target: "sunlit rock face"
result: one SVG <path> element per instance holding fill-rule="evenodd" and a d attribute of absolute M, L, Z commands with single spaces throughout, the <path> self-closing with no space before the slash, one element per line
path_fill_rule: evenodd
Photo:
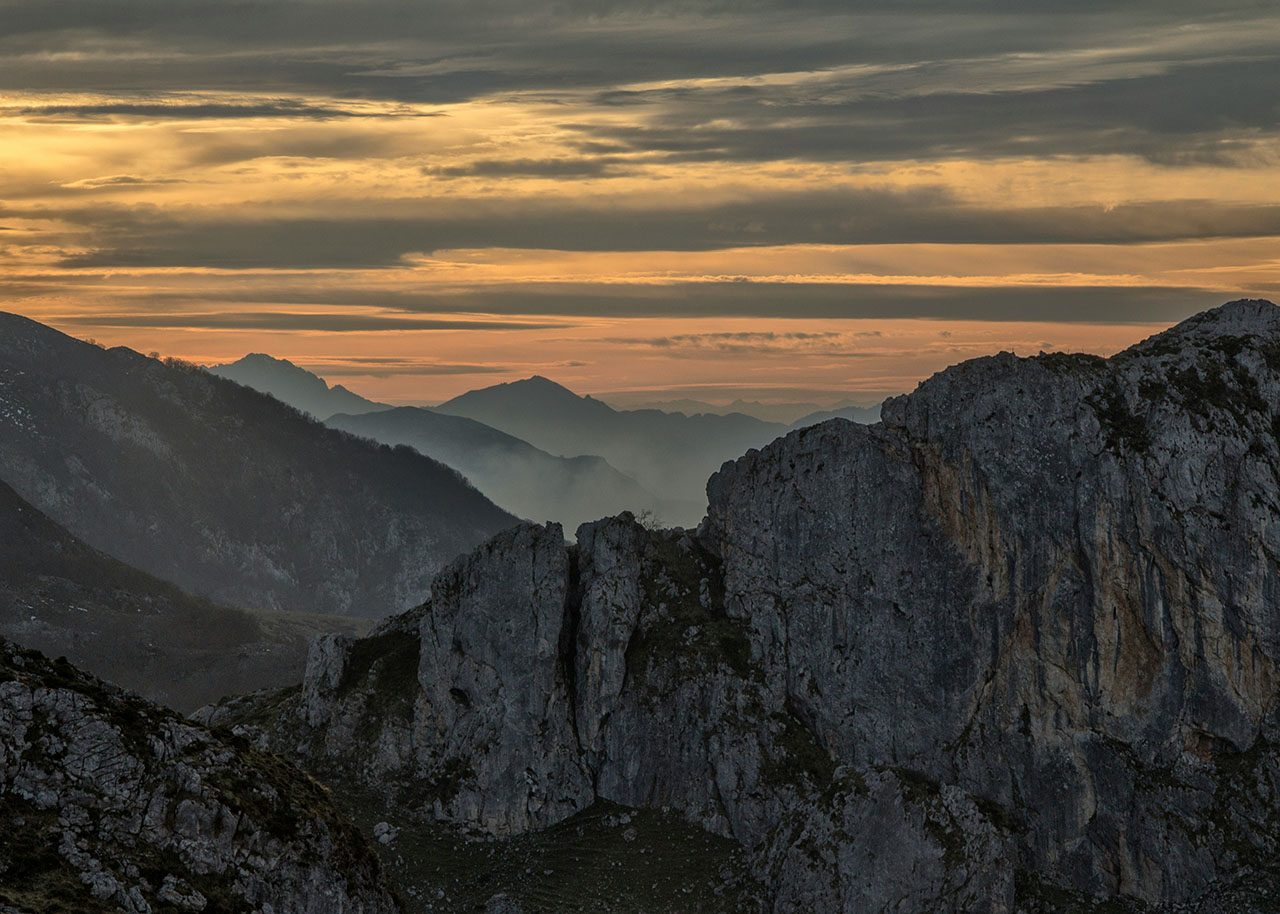
<path fill-rule="evenodd" d="M 517 527 L 437 577 L 434 602 L 385 626 L 379 638 L 317 647 L 301 699 L 284 701 L 266 739 L 337 762 L 441 817 L 504 833 L 540 828 L 599 798 L 637 806 L 666 806 L 751 848 L 775 911 L 1036 911 L 1124 898 L 1212 911 L 1263 909 L 1276 903 L 1280 768 L 1277 734 L 1280 585 L 1280 315 L 1271 303 L 1241 301 L 1204 314 L 1110 359 L 1055 354 L 1022 360 L 1007 354 L 960 364 L 885 405 L 883 423 L 868 427 L 837 420 L 799 431 L 725 465 L 708 483 L 709 515 L 696 532 L 647 530 L 626 515 L 580 527 L 575 548 L 558 547 L 559 528 Z"/>
<path fill-rule="evenodd" d="M 324 789 L 285 761 L 199 726 L 162 707 L 118 691 L 58 661 L 0 640 L 0 817 L 0 910 L 196 911 L 387 914 L 399 911 L 368 842 L 337 812 Z"/>

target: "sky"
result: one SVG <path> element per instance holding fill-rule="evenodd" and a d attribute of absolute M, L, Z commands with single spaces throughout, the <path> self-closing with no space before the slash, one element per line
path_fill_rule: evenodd
<path fill-rule="evenodd" d="M 648 399 L 877 401 L 956 361 L 1001 350 L 1114 352 L 1193 313 L 1238 297 L 1280 298 L 1280 4 L 1265 2 L 1050 2 L 1046 0 L 641 2 L 518 0 L 0 0 L 0 306 L 81 337 L 211 364 L 258 351 L 289 359 L 365 395 L 390 402 L 435 402 L 473 388 L 540 373 L 587 394 Z"/>

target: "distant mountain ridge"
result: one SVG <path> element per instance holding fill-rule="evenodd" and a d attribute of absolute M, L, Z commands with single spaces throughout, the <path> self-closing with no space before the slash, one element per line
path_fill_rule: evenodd
<path fill-rule="evenodd" d="M 739 413 L 764 421 L 793 425 L 804 417 L 821 412 L 835 412 L 856 406 L 852 400 L 845 400 L 825 406 L 814 402 L 767 402 L 738 398 L 727 404 L 718 404 L 691 398 L 664 400 L 653 399 L 641 401 L 619 396 L 609 395 L 602 398 L 614 409 L 623 411 L 632 410 L 655 409 L 665 412 L 678 412 L 690 416 L 701 414 L 725 415 Z"/>
<path fill-rule="evenodd" d="M 657 410 L 616 410 L 591 396 L 581 396 L 544 377 L 538 376 L 468 392 L 434 408 L 437 412 L 465 416 L 507 432 L 555 455 L 596 454 L 661 496 L 695 503 L 705 508 L 705 481 L 722 463 L 754 447 L 761 447 L 790 430 L 786 425 L 764 422 L 744 414 L 689 416 Z M 700 520 L 701 510 L 667 521 L 690 526 Z"/>
<path fill-rule="evenodd" d="M 881 420 L 881 404 L 871 407 L 849 406 L 835 409 L 818 411 L 805 416 L 793 422 L 791 427 L 796 429 L 818 424 L 833 418 L 842 418 L 863 424 L 872 424 Z"/>
<path fill-rule="evenodd" d="M 236 361 L 207 367 L 210 372 L 272 396 L 322 421 L 335 413 L 359 414 L 392 408 L 387 404 L 375 402 L 352 392 L 341 385 L 330 386 L 325 380 L 285 359 L 279 359 L 263 353 L 251 353 Z"/>
<path fill-rule="evenodd" d="M 660 498 L 596 455 L 554 456 L 517 437 L 468 418 L 416 407 L 393 407 L 360 397 L 284 360 L 253 353 L 233 363 L 208 369 L 322 418 L 328 426 L 389 445 L 406 445 L 459 471 L 492 500 L 518 516 L 537 521 L 555 520 L 571 531 L 581 523 L 626 510 L 649 513 L 672 522 L 695 523 L 701 516 L 701 502 Z M 332 406 L 356 400 L 359 410 L 327 412 Z"/>
<path fill-rule="evenodd" d="M 95 675 L 186 713 L 223 696 L 288 685 L 302 676 L 310 639 L 324 631 L 365 632 L 366 621 L 308 614 L 243 610 L 192 597 L 171 584 L 130 567 L 90 547 L 62 529 L 0 481 L 0 635 L 53 656 L 64 656 Z"/>
<path fill-rule="evenodd" d="M 327 425 L 389 444 L 405 444 L 460 471 L 491 499 L 519 516 L 540 521 L 555 520 L 571 531 L 581 523 L 625 510 L 648 511 L 662 518 L 686 518 L 700 514 L 701 505 L 660 499 L 598 456 L 556 457 L 520 439 L 471 419 L 414 407 L 403 407 L 360 415 L 331 415 Z"/>
<path fill-rule="evenodd" d="M 244 606 L 376 616 L 418 604 L 427 596 L 432 573 L 455 555 L 515 521 L 447 467 L 404 448 L 380 447 L 324 426 L 275 399 L 189 365 L 162 363 L 122 347 L 107 351 L 16 315 L 0 313 L 0 474 L 22 497 L 93 547 L 199 595 Z"/>

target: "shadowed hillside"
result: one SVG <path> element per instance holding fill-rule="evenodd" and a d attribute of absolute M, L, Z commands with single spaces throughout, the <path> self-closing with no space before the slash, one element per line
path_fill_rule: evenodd
<path fill-rule="evenodd" d="M 184 712 L 224 696 L 291 684 L 302 675 L 310 639 L 327 630 L 359 635 L 369 628 L 367 620 L 265 610 L 252 611 L 224 606 L 186 595 L 179 588 L 130 567 L 91 548 L 61 529 L 0 481 L 0 634 L 52 656 L 65 655 L 80 668 Z"/>
<path fill-rule="evenodd" d="M 28 501 L 90 545 L 198 595 L 225 602 L 282 609 L 378 616 L 422 601 L 433 572 L 452 557 L 514 520 L 445 466 L 405 448 L 382 447 L 327 428 L 273 398 L 184 364 L 158 362 L 125 348 L 104 350 L 15 315 L 0 314 L 0 476 Z"/>

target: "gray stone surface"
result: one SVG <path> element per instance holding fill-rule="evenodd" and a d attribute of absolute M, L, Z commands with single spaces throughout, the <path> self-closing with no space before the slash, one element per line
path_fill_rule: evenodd
<path fill-rule="evenodd" d="M 598 798 L 635 806 L 665 806 L 750 848 L 777 912 L 1085 910 L 1113 898 L 1175 910 L 1275 910 L 1280 839 L 1280 702 L 1280 315 L 1271 303 L 1233 302 L 1108 359 L 1057 354 L 1022 359 L 1006 353 L 957 365 L 885 405 L 880 425 L 835 420 L 798 431 L 726 465 L 708 482 L 709 515 L 696 533 L 646 530 L 626 515 L 583 526 L 567 553 L 558 527 L 522 527 L 500 536 L 437 578 L 431 605 L 395 624 L 421 637 L 413 722 L 381 714 L 374 741 L 351 739 L 354 714 L 367 714 L 381 672 L 355 676 L 348 691 L 313 689 L 367 648 L 353 641 L 344 660 L 318 648 L 304 704 L 285 711 L 270 738 L 363 770 L 390 770 L 371 748 L 407 731 L 410 750 L 397 756 L 402 788 L 434 784 L 436 814 L 501 833 L 547 826 Z M 455 783 L 441 781 L 440 763 L 451 763 Z"/>
<path fill-rule="evenodd" d="M 276 914 L 391 914 L 398 909 L 370 847 L 332 805 L 323 789 L 285 761 L 223 738 L 159 706 L 116 691 L 66 664 L 0 641 L 0 896 L 20 910 L 81 910 L 128 911 L 272 911 Z"/>

